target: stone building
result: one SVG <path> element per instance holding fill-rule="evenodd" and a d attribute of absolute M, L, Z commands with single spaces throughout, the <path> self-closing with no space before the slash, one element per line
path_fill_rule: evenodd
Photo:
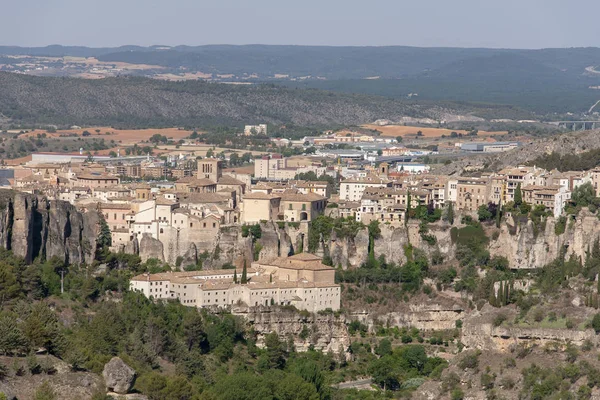
<path fill-rule="evenodd" d="M 177 299 L 184 305 L 194 307 L 229 307 L 236 304 L 245 304 L 249 306 L 292 305 L 299 309 L 316 312 L 328 309 L 340 310 L 340 285 L 335 283 L 335 270 L 331 267 L 323 265 L 320 258 L 311 254 L 302 253 L 291 257 L 279 258 L 269 262 L 255 262 L 247 271 L 247 283 L 241 283 L 242 270 L 217 270 L 186 272 L 171 272 L 155 274 L 142 274 L 131 279 L 130 288 L 154 299 Z M 236 274 L 238 281 L 234 281 Z"/>

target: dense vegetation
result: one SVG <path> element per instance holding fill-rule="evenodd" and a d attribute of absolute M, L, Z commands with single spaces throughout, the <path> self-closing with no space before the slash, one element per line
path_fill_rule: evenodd
<path fill-rule="evenodd" d="M 235 126 L 239 127 L 247 123 L 295 124 L 301 126 L 345 125 L 366 123 L 381 118 L 398 119 L 405 116 L 433 118 L 447 112 L 460 114 L 466 107 L 462 105 L 439 107 L 435 104 L 421 104 L 414 101 L 389 99 L 381 97 L 284 88 L 268 85 L 226 85 L 195 81 L 183 82 L 170 82 L 140 78 L 123 77 L 92 80 L 26 76 L 2 72 L 0 76 L 0 86 L 4 95 L 0 99 L 0 113 L 19 122 L 63 125 L 110 125 L 116 128 L 129 127 L 188 126 L 192 127 Z"/>
<path fill-rule="evenodd" d="M 18 360 L 26 355 L 26 362 L 14 373 L 25 374 L 52 373 L 49 367 L 37 360 L 34 352 L 41 348 L 66 361 L 74 371 L 101 372 L 105 364 L 114 356 L 120 356 L 139 373 L 134 389 L 154 400 L 217 399 L 260 399 L 297 400 L 380 398 L 377 392 L 364 396 L 355 391 L 334 390 L 331 385 L 339 381 L 372 375 L 376 384 L 389 391 L 411 392 L 430 376 L 439 378 L 441 371 L 447 364 L 441 359 L 428 356 L 424 347 L 417 345 L 391 346 L 400 333 L 395 331 L 380 335 L 381 344 L 371 353 L 370 344 L 356 340 L 350 348 L 351 358 L 312 350 L 301 354 L 295 351 L 292 337 L 282 341 L 274 332 L 264 338 L 264 348 L 257 347 L 257 334 L 247 326 L 244 320 L 226 313 L 216 315 L 174 302 L 153 302 L 142 295 L 127 291 L 128 278 L 144 271 L 157 272 L 169 267 L 153 261 L 142 264 L 137 256 L 109 253 L 105 245 L 99 251 L 94 265 L 77 267 L 64 265 L 55 259 L 26 265 L 22 259 L 0 248 L 0 354 L 11 356 Z M 261 238 L 260 225 L 247 226 L 244 235 Z M 37 392 L 45 399 L 54 399 L 51 387 L 42 385 Z M 306 320 L 300 338 L 309 338 L 313 329 Z M 364 336 L 361 325 L 353 323 L 349 330 Z M 0 369 L 5 376 L 11 374 L 0 362 Z M 99 272 L 98 268 L 101 262 L 106 264 L 106 272 Z M 64 294 L 59 277 L 64 273 Z M 103 399 L 101 393 L 93 398 Z M 99 242 L 105 242 L 101 233 Z"/>
<path fill-rule="evenodd" d="M 533 165 L 550 170 L 557 169 L 560 171 L 583 171 L 592 169 L 600 165 L 600 149 L 592 149 L 594 150 L 585 151 L 577 154 L 573 153 L 568 153 L 562 154 L 555 152 L 541 155 L 528 163 L 529 165 Z"/>

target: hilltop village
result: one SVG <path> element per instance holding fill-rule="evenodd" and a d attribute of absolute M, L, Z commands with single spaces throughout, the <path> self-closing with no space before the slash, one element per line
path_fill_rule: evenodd
<path fill-rule="evenodd" d="M 297 225 L 307 224 L 323 215 L 355 221 L 367 225 L 374 222 L 401 228 L 414 210 L 425 208 L 430 212 L 450 208 L 473 216 L 493 214 L 498 207 L 524 203 L 540 209 L 557 218 L 561 216 L 574 188 L 590 183 L 599 196 L 600 168 L 582 172 L 550 171 L 532 166 L 515 166 L 495 172 L 483 172 L 473 167 L 462 176 L 432 174 L 428 164 L 411 161 L 416 157 L 434 156 L 437 152 L 404 147 L 399 140 L 360 134 L 345 135 L 327 134 L 286 144 L 309 150 L 301 157 L 270 153 L 259 154 L 248 158 L 243 168 L 226 167 L 238 153 L 196 156 L 187 152 L 160 157 L 154 156 L 96 157 L 66 153 L 34 153 L 22 163 L 3 168 L 3 187 L 69 202 L 80 210 L 97 210 L 103 217 L 111 238 L 111 252 L 136 253 L 140 247 L 152 249 L 141 258 L 156 258 L 183 269 L 185 261 L 206 252 L 213 252 L 221 233 L 231 227 L 240 226 L 250 230 L 255 225 L 266 222 Z M 131 288 L 154 298 L 178 298 L 184 305 L 198 307 L 216 306 L 223 307 L 241 303 L 249 305 L 291 305 L 311 311 L 340 308 L 340 286 L 334 282 L 334 269 L 315 256 L 303 252 L 284 258 L 241 260 L 229 270 L 223 269 L 138 275 L 131 280 Z M 515 148 L 519 143 L 468 141 L 453 146 L 461 151 L 502 152 Z M 266 134 L 266 125 L 246 126 L 243 135 Z M 354 150 L 338 145 L 357 144 Z"/>

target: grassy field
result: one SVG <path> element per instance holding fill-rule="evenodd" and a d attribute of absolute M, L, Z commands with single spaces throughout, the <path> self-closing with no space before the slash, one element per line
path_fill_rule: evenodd
<path fill-rule="evenodd" d="M 36 130 L 32 132 L 22 134 L 20 137 L 25 138 L 32 136 L 36 138 L 38 134 L 45 133 L 48 138 L 59 138 L 69 134 L 76 134 L 81 137 L 84 131 L 88 131 L 91 135 L 88 138 L 98 137 L 107 140 L 114 140 L 123 145 L 131 145 L 145 141 L 155 134 L 163 135 L 170 139 L 177 140 L 188 137 L 193 132 L 177 128 L 145 129 L 139 129 L 119 130 L 108 127 L 91 127 L 88 128 L 61 130 L 51 133 L 44 130 Z"/>
<path fill-rule="evenodd" d="M 440 137 L 444 135 L 449 137 L 452 132 L 466 134 L 469 132 L 465 130 L 454 130 L 439 128 L 421 127 L 394 125 L 381 126 L 372 124 L 368 124 L 366 125 L 362 125 L 363 128 L 380 131 L 382 136 L 389 136 L 393 137 L 402 136 L 416 135 L 418 131 L 421 131 L 424 137 Z M 506 131 L 492 132 L 482 131 L 478 131 L 478 136 L 495 135 L 502 135 L 507 133 Z"/>

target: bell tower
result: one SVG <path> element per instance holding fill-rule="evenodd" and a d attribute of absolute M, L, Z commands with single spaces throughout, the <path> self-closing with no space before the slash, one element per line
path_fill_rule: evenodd
<path fill-rule="evenodd" d="M 198 171 L 197 178 L 200 179 L 204 178 L 212 180 L 216 183 L 221 178 L 222 174 L 222 168 L 221 161 L 217 159 L 209 158 L 198 160 Z"/>

